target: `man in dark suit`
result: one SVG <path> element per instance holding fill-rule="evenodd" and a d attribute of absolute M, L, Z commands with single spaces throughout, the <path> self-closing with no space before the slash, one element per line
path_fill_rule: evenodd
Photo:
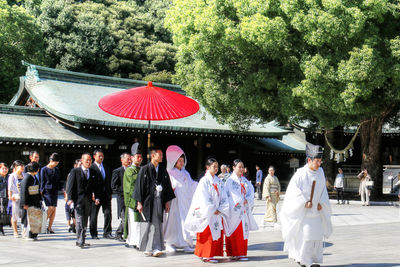
<path fill-rule="evenodd" d="M 125 171 L 132 163 L 131 159 L 131 155 L 125 151 L 120 157 L 122 166 L 112 171 L 112 177 L 111 186 L 113 190 L 117 195 L 117 212 L 120 223 L 116 231 L 115 238 L 116 239 L 124 243 L 123 233 L 124 229 L 125 207 L 124 198 L 123 183 L 123 179 Z"/>
<path fill-rule="evenodd" d="M 165 166 L 160 164 L 163 160 L 163 152 L 158 148 L 150 148 L 151 157 L 151 161 L 140 169 L 137 178 L 134 191 L 134 197 L 137 202 L 137 209 L 141 214 L 138 221 L 143 222 L 141 226 L 141 238 L 139 246 L 139 251 L 144 251 L 146 256 L 151 256 L 158 257 L 162 255 L 164 250 L 165 250 L 162 226 L 163 220 L 163 212 L 169 213 L 171 199 L 172 200 L 176 197 L 172 188 L 170 178 Z"/>
<path fill-rule="evenodd" d="M 109 239 L 114 239 L 111 233 L 112 233 L 111 220 L 112 222 L 111 211 L 112 192 L 111 183 L 111 174 L 110 169 L 103 165 L 104 157 L 103 151 L 100 149 L 96 149 L 93 153 L 94 163 L 90 166 L 91 171 L 97 173 L 98 181 L 98 186 L 100 194 L 100 205 L 96 205 L 92 203 L 90 215 L 90 233 L 93 239 L 98 239 L 97 223 L 97 219 L 99 211 L 101 205 L 104 216 L 104 220 L 103 237 Z"/>
<path fill-rule="evenodd" d="M 67 185 L 67 196 L 68 200 L 67 204 L 70 205 L 74 203 L 75 209 L 76 226 L 77 240 L 76 245 L 82 248 L 89 246 L 85 241 L 86 232 L 91 203 L 93 199 L 96 206 L 100 204 L 99 194 L 97 188 L 98 180 L 97 173 L 91 170 L 90 167 L 92 163 L 92 159 L 89 153 L 83 153 L 81 159 L 82 166 L 71 170 Z"/>

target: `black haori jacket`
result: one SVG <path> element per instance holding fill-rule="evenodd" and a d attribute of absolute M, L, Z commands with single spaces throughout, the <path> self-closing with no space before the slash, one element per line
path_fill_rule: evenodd
<path fill-rule="evenodd" d="M 152 217 L 154 201 L 154 198 L 156 194 L 156 185 L 162 185 L 161 198 L 162 209 L 165 210 L 165 204 L 176 197 L 172 188 L 169 176 L 164 165 L 160 163 L 157 174 L 153 164 L 150 162 L 142 167 L 141 168 L 138 174 L 135 187 L 134 196 L 135 200 L 142 203 L 143 207 L 143 214 L 146 220 L 144 221 L 141 215 L 138 216 L 140 222 L 148 222 L 152 222 Z"/>
<path fill-rule="evenodd" d="M 40 186 L 39 180 L 35 178 L 30 174 L 28 173 L 24 173 L 24 178 L 21 183 L 20 196 L 21 197 L 20 202 L 22 209 L 24 205 L 32 206 L 38 208 L 42 207 L 41 206 L 41 201 L 42 199 L 39 188 Z"/>

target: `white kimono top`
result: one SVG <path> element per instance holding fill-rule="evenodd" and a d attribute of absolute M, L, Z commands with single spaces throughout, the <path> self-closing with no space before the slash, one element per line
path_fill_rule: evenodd
<path fill-rule="evenodd" d="M 326 187 L 326 181 L 322 167 L 315 171 L 311 170 L 307 164 L 303 167 L 298 169 L 290 181 L 286 192 L 280 215 L 282 226 L 282 234 L 285 245 L 285 252 L 296 246 L 296 239 L 311 240 L 323 240 L 323 237 L 327 238 L 332 234 L 331 213 L 331 208 Z M 305 208 L 305 203 L 310 200 L 312 185 L 314 179 L 316 183 L 312 202 L 313 205 L 311 209 Z M 318 203 L 322 205 L 322 210 L 317 210 Z M 304 228 L 305 224 L 308 227 Z"/>
<path fill-rule="evenodd" d="M 216 176 L 213 176 L 207 171 L 204 177 L 201 178 L 194 194 L 192 202 L 184 224 L 184 228 L 191 233 L 202 233 L 209 225 L 213 240 L 218 240 L 221 236 L 221 230 L 223 230 L 222 218 L 229 214 L 229 206 L 224 187 L 223 181 Z M 217 216 L 213 213 L 218 210 L 222 213 Z"/>
<path fill-rule="evenodd" d="M 254 188 L 252 184 L 243 176 L 239 178 L 235 173 L 232 173 L 225 183 L 225 188 L 227 196 L 229 203 L 229 216 L 224 220 L 225 228 L 225 235 L 230 236 L 237 228 L 242 221 L 243 235 L 244 239 L 248 239 L 249 231 L 253 231 L 258 230 L 258 226 L 253 216 L 252 211 L 254 204 Z M 245 200 L 247 200 L 247 204 L 243 204 Z"/>
<path fill-rule="evenodd" d="M 189 173 L 183 167 L 181 170 L 174 168 L 168 171 L 170 178 L 172 187 L 174 191 L 176 197 L 171 202 L 171 206 L 165 226 L 165 235 L 164 237 L 167 243 L 171 243 L 178 246 L 185 246 L 185 243 L 191 245 L 192 237 L 189 232 L 185 231 L 184 227 L 184 222 L 189 211 L 193 196 L 195 191 L 198 184 L 197 182 L 193 181 Z M 176 228 L 180 228 L 179 230 Z"/>

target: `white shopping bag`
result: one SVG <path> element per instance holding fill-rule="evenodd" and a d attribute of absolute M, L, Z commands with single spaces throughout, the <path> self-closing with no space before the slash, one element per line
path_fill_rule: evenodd
<path fill-rule="evenodd" d="M 47 207 L 43 207 L 42 210 L 42 219 L 41 232 L 39 233 L 46 234 L 47 232 Z"/>

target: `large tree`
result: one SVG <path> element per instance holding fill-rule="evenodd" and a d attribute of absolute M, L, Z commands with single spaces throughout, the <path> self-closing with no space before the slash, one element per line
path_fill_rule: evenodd
<path fill-rule="evenodd" d="M 273 119 L 296 121 L 304 118 L 317 122 L 321 128 L 333 128 L 337 126 L 355 126 L 361 124 L 361 140 L 364 166 L 368 168 L 378 187 L 381 187 L 382 172 L 380 159 L 382 124 L 400 106 L 400 19 L 400 3 L 394 0 L 358 1 L 324 0 L 174 0 L 166 19 L 167 27 L 172 31 L 174 42 L 178 47 L 176 71 L 176 80 L 188 93 L 196 98 L 221 121 L 240 128 L 255 120 L 267 121 Z"/>
<path fill-rule="evenodd" d="M 169 1 L 161 1 L 151 0 L 143 2 L 139 1 L 125 1 L 109 0 L 87 1 L 61 0 L 43 0 L 40 5 L 39 12 L 35 11 L 44 34 L 46 45 L 46 52 L 52 60 L 50 66 L 69 70 L 127 78 L 142 79 L 150 78 L 155 81 L 170 82 L 175 63 L 175 49 L 170 35 L 163 25 L 165 11 L 169 5 Z"/>
<path fill-rule="evenodd" d="M 29 15 L 23 7 L 14 4 L 10 5 L 4 0 L 0 0 L 0 72 L 0 103 L 7 103 L 11 98 L 13 94 L 17 91 L 19 82 L 18 77 L 24 74 L 25 69 L 21 64 L 21 60 L 25 60 L 44 64 L 44 47 L 43 38 L 38 26 L 33 17 Z"/>

